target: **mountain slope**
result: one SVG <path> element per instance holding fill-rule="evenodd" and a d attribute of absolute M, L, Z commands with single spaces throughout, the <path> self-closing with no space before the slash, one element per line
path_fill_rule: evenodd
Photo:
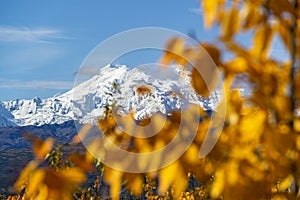
<path fill-rule="evenodd" d="M 40 126 L 44 124 L 60 124 L 70 120 L 77 120 L 82 123 L 91 122 L 102 116 L 106 106 L 115 101 L 121 108 L 121 113 L 127 113 L 133 110 L 135 114 L 135 119 L 140 119 L 157 112 L 165 113 L 169 110 L 180 109 L 189 102 L 193 103 L 197 103 L 209 110 L 217 104 L 217 98 L 204 99 L 195 94 L 190 85 L 190 78 L 189 74 L 181 75 L 182 69 L 178 66 L 172 66 L 167 69 L 160 69 L 148 68 L 144 66 L 140 68 L 129 69 L 124 65 L 108 65 L 100 70 L 98 74 L 79 84 L 69 91 L 63 94 L 46 99 L 41 99 L 36 97 L 31 100 L 16 100 L 4 102 L 5 108 L 12 114 L 14 122 L 19 126 L 35 125 Z M 139 88 L 148 88 L 148 92 L 139 92 Z"/>
<path fill-rule="evenodd" d="M 0 127 L 9 126 L 16 126 L 16 123 L 14 121 L 14 116 L 6 109 L 4 105 L 0 102 Z"/>
<path fill-rule="evenodd" d="M 0 145 L 0 151 L 4 150 L 15 149 L 24 149 L 32 147 L 31 143 L 24 137 L 23 137 L 25 133 L 29 133 L 43 139 L 50 137 L 54 138 L 61 142 L 69 143 L 77 133 L 77 130 L 74 121 L 68 121 L 61 124 L 45 124 L 37 127 L 32 125 L 26 126 L 3 127 L 0 127 L 0 138 L 1 136 Z"/>

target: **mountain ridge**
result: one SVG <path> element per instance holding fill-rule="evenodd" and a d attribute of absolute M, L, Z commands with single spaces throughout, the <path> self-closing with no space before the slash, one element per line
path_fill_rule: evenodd
<path fill-rule="evenodd" d="M 99 72 L 87 80 L 78 84 L 70 90 L 62 94 L 44 99 L 37 97 L 29 100 L 19 99 L 0 103 L 0 126 L 26 126 L 30 125 L 39 126 L 46 124 L 61 124 L 71 120 L 75 120 L 83 123 L 92 122 L 96 119 L 103 116 L 105 106 L 110 104 L 114 101 L 121 107 L 120 112 L 125 114 L 133 110 L 135 119 L 141 119 L 151 115 L 156 112 L 160 112 L 165 113 L 170 110 L 178 110 L 188 103 L 197 103 L 206 109 L 213 109 L 216 105 L 219 97 L 215 94 L 214 98 L 204 99 L 195 93 L 190 84 L 190 75 L 187 73 L 183 74 L 182 66 L 174 65 L 167 69 L 157 69 L 144 66 L 137 68 L 131 69 L 124 65 L 107 65 L 99 70 Z M 140 87 L 148 87 L 151 92 L 139 94 L 137 89 Z"/>

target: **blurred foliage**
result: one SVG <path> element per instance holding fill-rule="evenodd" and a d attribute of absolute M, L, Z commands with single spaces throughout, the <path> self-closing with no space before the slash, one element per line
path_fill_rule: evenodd
<path fill-rule="evenodd" d="M 35 158 L 27 164 L 28 165 L 24 168 L 14 186 L 14 188 L 22 194 L 17 198 L 28 199 L 73 199 L 73 194 L 80 184 L 86 181 L 85 171 L 90 170 L 88 163 L 90 163 L 93 158 L 87 155 L 83 155 L 76 153 L 71 154 L 69 158 L 63 157 L 63 153 L 62 149 L 63 145 L 59 144 L 53 148 L 54 143 L 53 139 L 49 138 L 45 140 L 41 140 L 31 135 L 26 136 L 32 141 Z"/>
<path fill-rule="evenodd" d="M 213 150 L 204 158 L 198 159 L 198 153 L 210 123 L 210 116 L 204 117 L 198 128 L 196 137 L 185 153 L 177 160 L 165 168 L 143 174 L 127 173 L 102 165 L 104 181 L 110 185 L 111 199 L 118 199 L 126 194 L 122 193 L 124 187 L 137 196 L 143 195 L 148 199 L 300 199 L 300 125 L 299 112 L 300 90 L 300 75 L 299 70 L 300 48 L 300 39 L 299 22 L 300 6 L 298 0 L 202 0 L 201 4 L 203 12 L 204 24 L 206 28 L 219 27 L 220 36 L 214 44 L 201 43 L 197 46 L 188 46 L 182 38 L 173 38 L 166 45 L 166 51 L 160 62 L 167 65 L 175 62 L 187 67 L 191 60 L 195 67 L 191 70 L 192 86 L 200 96 L 210 96 L 209 87 L 215 87 L 214 80 L 208 86 L 195 66 L 201 66 L 200 49 L 204 48 L 214 61 L 224 77 L 224 87 L 226 99 L 226 117 L 225 125 L 220 138 Z M 65 164 L 58 153 L 51 152 L 53 140 L 49 138 L 43 141 L 31 137 L 35 159 L 28 164 L 15 184 L 15 189 L 24 192 L 24 199 L 72 199 L 77 186 L 87 180 L 85 173 L 94 168 L 92 156 L 88 153 L 84 154 L 73 154 L 68 158 L 72 164 Z M 146 139 L 134 138 L 121 132 L 117 129 L 116 124 L 110 113 L 111 107 L 107 106 L 106 119 L 98 119 L 99 127 L 110 140 L 116 145 L 129 144 L 123 148 L 129 151 L 141 153 L 149 152 L 159 149 L 172 140 L 178 129 L 180 119 L 189 118 L 189 114 L 173 112 L 170 116 L 160 132 L 154 136 Z M 243 96 L 239 90 L 232 88 L 234 82 L 238 76 L 246 76 L 246 82 L 252 89 L 250 96 Z M 272 54 L 272 46 L 275 40 L 281 41 L 289 57 L 275 58 Z M 96 199 L 99 180 L 95 184 L 88 192 L 82 192 L 82 199 Z M 155 165 L 165 158 L 158 158 L 154 160 L 145 160 L 139 167 L 144 168 L 150 165 Z M 237 38 L 250 38 L 251 45 L 240 44 Z M 41 166 L 42 161 L 47 156 L 51 166 Z M 139 88 L 139 95 L 152 91 L 147 88 Z M 189 181 L 191 177 L 202 185 L 192 186 Z M 151 123 L 161 123 L 159 116 L 155 116 Z M 190 112 L 199 112 L 205 116 L 205 111 L 192 108 Z M 90 127 L 84 127 L 81 136 L 85 135 Z M 145 120 L 140 125 L 150 123 Z M 93 142 L 90 147 L 97 147 Z"/>
<path fill-rule="evenodd" d="M 206 158 L 190 163 L 195 165 L 199 164 L 196 168 L 192 166 L 191 170 L 200 181 L 205 183 L 208 176 L 212 175 L 213 179 L 209 193 L 211 198 L 238 199 L 296 199 L 300 198 L 299 186 L 300 182 L 299 119 L 296 114 L 299 107 L 299 60 L 300 34 L 298 25 L 300 21 L 298 18 L 300 10 L 297 1 L 280 0 L 276 1 L 247 1 L 203 0 L 202 5 L 205 28 L 216 26 L 220 27 L 220 36 L 217 44 L 206 44 L 202 45 L 207 51 L 215 62 L 218 68 L 224 75 L 224 86 L 226 97 L 226 125 L 217 144 Z M 173 61 L 184 64 L 184 60 L 194 61 L 195 67 L 192 71 L 192 85 L 200 95 L 209 95 L 208 87 L 199 73 L 194 69 L 202 64 L 197 56 L 201 43 L 198 48 L 186 46 L 182 38 L 175 38 L 167 45 L 169 51 L 176 52 L 177 56 L 167 52 L 162 61 L 167 64 Z M 247 84 L 251 86 L 252 92 L 250 96 L 242 96 L 240 92 L 232 89 L 233 83 L 237 76 L 247 76 Z M 271 47 L 276 37 L 281 40 L 289 57 L 274 58 Z M 250 33 L 252 40 L 252 46 L 243 45 L 239 43 L 237 38 L 248 38 Z M 223 55 L 230 52 L 232 59 Z M 182 165 L 185 169 L 189 165 Z"/>

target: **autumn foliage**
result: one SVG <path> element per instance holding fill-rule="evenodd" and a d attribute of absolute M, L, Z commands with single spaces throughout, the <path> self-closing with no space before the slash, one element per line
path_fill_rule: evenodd
<path fill-rule="evenodd" d="M 98 124 L 103 133 L 116 145 L 131 143 L 123 148 L 131 152 L 143 153 L 157 150 L 171 141 L 177 132 L 181 119 L 190 119 L 196 111 L 204 118 L 197 128 L 197 133 L 192 143 L 183 155 L 174 162 L 164 168 L 145 173 L 132 173 L 120 171 L 103 165 L 103 179 L 109 184 L 112 199 L 119 199 L 119 194 L 124 186 L 135 195 L 141 195 L 144 190 L 148 193 L 147 199 L 169 199 L 173 198 L 190 199 L 300 199 L 300 124 L 299 113 L 300 91 L 300 75 L 299 70 L 300 60 L 300 34 L 299 23 L 300 8 L 297 0 L 234 0 L 230 1 L 222 0 L 202 0 L 201 5 L 203 12 L 204 26 L 209 29 L 214 26 L 219 27 L 220 33 L 217 44 L 200 43 L 196 46 L 187 46 L 183 38 L 173 38 L 166 45 L 167 50 L 160 62 L 166 65 L 175 62 L 185 66 L 194 63 L 191 73 L 192 86 L 199 95 L 208 97 L 212 88 L 216 86 L 215 80 L 208 82 L 204 80 L 202 75 L 196 70 L 196 66 L 201 64 L 199 57 L 199 48 L 204 48 L 215 62 L 224 79 L 224 95 L 226 103 L 226 111 L 225 124 L 218 142 L 209 154 L 203 158 L 198 157 L 199 151 L 211 120 L 210 116 L 199 108 L 192 107 L 186 112 L 172 112 L 158 134 L 147 139 L 135 138 L 119 130 L 113 118 L 100 119 Z M 15 185 L 16 190 L 25 188 L 25 197 L 29 199 L 71 199 L 73 193 L 78 185 L 86 180 L 85 172 L 93 168 L 89 165 L 93 160 L 89 152 L 85 155 L 74 155 L 70 158 L 74 164 L 56 169 L 39 167 L 40 160 L 48 154 L 52 146 L 53 140 L 49 139 L 43 142 L 35 140 L 33 149 L 37 157 L 23 171 Z M 244 95 L 238 90 L 233 88 L 235 82 L 239 77 L 244 77 L 243 81 L 251 88 L 251 94 Z M 288 56 L 277 57 L 272 54 L 272 46 L 274 42 L 281 43 Z M 138 166 L 144 169 L 152 165 L 157 165 L 168 157 L 162 157 L 152 160 L 147 158 Z M 152 92 L 149 88 L 141 87 L 136 91 L 140 94 Z M 150 123 L 161 123 L 160 116 L 155 114 Z M 190 178 L 203 185 L 190 188 Z M 239 44 L 239 38 L 246 38 L 250 39 L 248 44 Z M 89 149 L 97 149 L 101 143 L 92 142 Z M 85 136 L 89 128 L 85 128 L 81 134 Z M 133 118 L 130 116 L 125 116 L 123 120 Z M 210 75 L 216 73 L 208 70 Z M 157 192 L 152 191 L 157 186 Z"/>

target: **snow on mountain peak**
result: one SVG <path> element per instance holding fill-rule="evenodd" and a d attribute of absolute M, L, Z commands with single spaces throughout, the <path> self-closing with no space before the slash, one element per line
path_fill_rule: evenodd
<path fill-rule="evenodd" d="M 4 107 L 0 105 L 0 119 L 4 112 L 7 118 L 19 126 L 51 124 L 59 124 L 71 120 L 77 120 L 83 123 L 92 122 L 103 115 L 106 106 L 115 101 L 120 108 L 120 113 L 127 113 L 133 110 L 135 119 L 141 119 L 151 115 L 156 112 L 160 112 L 165 113 L 169 110 L 177 110 L 189 102 L 192 103 L 197 103 L 208 109 L 217 103 L 218 99 L 204 99 L 198 96 L 190 86 L 190 78 L 189 74 L 181 74 L 182 70 L 179 65 L 164 69 L 152 68 L 145 65 L 138 68 L 131 69 L 124 65 L 108 65 L 99 70 L 99 74 L 96 74 L 89 79 L 83 82 L 78 84 L 72 89 L 66 93 L 45 99 L 41 99 L 36 97 L 31 100 L 16 100 L 3 102 Z M 141 93 L 137 92 L 140 87 L 148 88 L 149 92 Z"/>

